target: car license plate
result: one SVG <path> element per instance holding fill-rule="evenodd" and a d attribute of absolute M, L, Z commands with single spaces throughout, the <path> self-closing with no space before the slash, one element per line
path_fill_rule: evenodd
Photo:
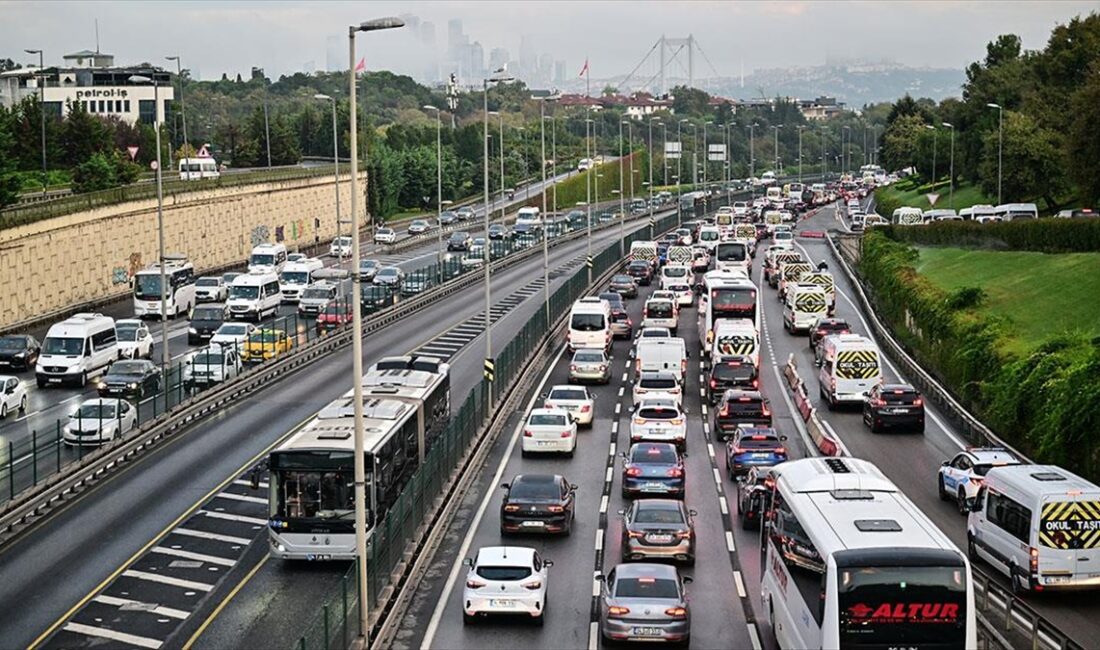
<path fill-rule="evenodd" d="M 767 453 L 753 453 L 752 456 L 753 458 L 762 459 L 770 457 L 771 454 Z"/>
<path fill-rule="evenodd" d="M 1067 576 L 1046 576 L 1045 579 L 1048 584 L 1064 584 L 1069 583 L 1071 577 Z"/>
<path fill-rule="evenodd" d="M 661 636 L 661 632 L 660 628 L 652 627 L 632 627 L 632 635 L 642 637 L 657 637 Z"/>
<path fill-rule="evenodd" d="M 537 441 L 537 446 L 540 447 L 549 447 L 554 445 L 554 441 Z"/>
<path fill-rule="evenodd" d="M 490 599 L 489 603 L 491 607 L 511 608 L 515 607 L 516 603 L 514 599 Z"/>
<path fill-rule="evenodd" d="M 644 483 L 644 489 L 651 490 L 663 490 L 667 489 L 664 483 L 653 481 Z"/>
<path fill-rule="evenodd" d="M 63 379 L 59 378 L 48 378 L 48 382 L 51 383 L 61 383 Z"/>
<path fill-rule="evenodd" d="M 536 528 L 540 528 L 544 526 L 546 522 L 538 521 L 524 521 L 522 524 L 523 527 Z"/>
<path fill-rule="evenodd" d="M 672 535 L 668 534 L 650 534 L 646 536 L 646 541 L 651 543 L 658 544 L 669 544 L 672 540 Z"/>
<path fill-rule="evenodd" d="M 888 414 L 905 414 L 909 412 L 909 408 L 893 408 L 885 410 Z"/>

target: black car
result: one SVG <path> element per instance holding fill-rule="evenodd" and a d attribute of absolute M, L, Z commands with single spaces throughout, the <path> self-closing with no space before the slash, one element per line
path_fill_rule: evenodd
<path fill-rule="evenodd" d="M 504 240 L 508 235 L 508 229 L 499 224 L 491 224 L 488 229 L 488 238 L 491 240 Z"/>
<path fill-rule="evenodd" d="M 634 298 L 638 296 L 638 290 L 636 282 L 632 276 L 624 274 L 616 274 L 611 279 L 609 287 L 610 290 L 619 294 L 626 298 Z"/>
<path fill-rule="evenodd" d="M 819 342 L 826 336 L 836 334 L 846 334 L 851 332 L 851 328 L 849 324 L 846 320 L 838 318 L 819 318 L 815 324 L 810 328 L 809 335 L 809 349 L 814 350 Z"/>
<path fill-rule="evenodd" d="M 40 354 L 41 347 L 39 343 L 32 335 L 6 335 L 0 337 L 0 369 L 9 369 L 28 370 L 34 367 Z"/>
<path fill-rule="evenodd" d="M 140 398 L 150 395 L 154 395 L 161 390 L 162 382 L 161 374 L 157 366 L 149 360 L 122 360 L 112 364 L 96 386 L 100 397 L 133 397 Z"/>
<path fill-rule="evenodd" d="M 728 389 L 747 389 L 751 390 L 759 388 L 758 371 L 751 357 L 740 355 L 731 355 L 729 356 L 720 356 L 713 360 L 709 373 L 708 383 L 709 399 L 712 404 L 717 403 Z"/>
<path fill-rule="evenodd" d="M 363 316 L 371 314 L 396 304 L 397 298 L 396 292 L 394 287 L 387 285 L 375 285 L 363 285 L 361 291 L 361 312 Z"/>
<path fill-rule="evenodd" d="M 740 424 L 749 424 L 767 427 L 772 426 L 772 414 L 770 402 L 758 391 L 750 390 L 729 389 L 722 397 L 717 404 L 721 407 L 715 409 L 713 429 L 717 440 L 726 441 L 737 432 Z"/>
<path fill-rule="evenodd" d="M 738 517 L 744 530 L 759 529 L 762 510 L 767 493 L 774 484 L 774 480 L 771 476 L 769 467 L 753 467 L 742 477 L 736 481 L 737 496 L 736 500 Z"/>
<path fill-rule="evenodd" d="M 447 251 L 468 251 L 472 241 L 470 234 L 464 231 L 456 231 L 451 234 L 447 241 Z"/>
<path fill-rule="evenodd" d="M 863 408 L 863 422 L 875 433 L 890 427 L 904 428 L 923 433 L 925 426 L 925 410 L 922 396 L 914 387 L 904 384 L 880 384 L 869 392 Z"/>
<path fill-rule="evenodd" d="M 558 533 L 569 535 L 573 526 L 576 485 L 570 484 L 563 476 L 546 474 L 522 474 L 514 477 L 510 483 L 504 483 L 501 487 L 505 492 L 500 508 L 501 534 L 518 533 Z"/>
<path fill-rule="evenodd" d="M 788 460 L 788 455 L 785 444 L 786 436 L 779 435 L 774 428 L 766 427 L 739 426 L 726 445 L 727 472 L 731 480 L 745 474 L 753 467 L 770 467 Z"/>
<path fill-rule="evenodd" d="M 197 345 L 209 340 L 220 326 L 228 319 L 228 309 L 224 303 L 205 303 L 194 307 L 188 329 L 188 344 Z"/>
<path fill-rule="evenodd" d="M 457 214 L 452 211 L 445 211 L 440 214 L 439 221 L 441 226 L 446 226 L 455 224 L 459 220 Z"/>
<path fill-rule="evenodd" d="M 648 286 L 652 285 L 653 273 L 653 269 L 649 262 L 642 260 L 633 260 L 628 265 L 626 270 L 627 274 L 635 278 L 639 285 Z"/>

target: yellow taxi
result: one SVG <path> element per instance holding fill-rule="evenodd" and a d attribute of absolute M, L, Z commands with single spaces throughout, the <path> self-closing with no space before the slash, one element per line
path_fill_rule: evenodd
<path fill-rule="evenodd" d="M 254 332 L 250 335 L 241 350 L 241 359 L 246 362 L 258 362 L 270 359 L 290 351 L 294 345 L 294 340 L 285 331 L 277 329 L 262 329 Z"/>

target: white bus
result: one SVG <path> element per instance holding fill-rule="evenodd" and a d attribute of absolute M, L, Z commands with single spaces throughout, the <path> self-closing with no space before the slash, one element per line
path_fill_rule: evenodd
<path fill-rule="evenodd" d="M 761 553 L 761 590 L 763 605 L 780 648 L 976 648 L 977 640 L 971 570 L 966 556 L 874 465 L 861 459 L 847 458 L 811 458 L 781 463 L 770 470 L 775 483 L 764 502 Z"/>
<path fill-rule="evenodd" d="M 713 343 L 716 321 L 722 319 L 741 318 L 748 319 L 758 326 L 758 288 L 748 279 L 704 277 L 701 288 L 698 307 L 698 329 L 700 345 L 704 354 L 708 354 Z"/>
<path fill-rule="evenodd" d="M 185 256 L 166 255 L 164 271 L 168 286 L 165 296 L 165 306 L 168 317 L 174 317 L 180 314 L 187 314 L 196 303 L 196 294 L 194 268 Z M 155 263 L 136 273 L 133 279 L 133 304 L 135 316 L 140 317 L 161 315 L 161 270 L 160 263 Z"/>
<path fill-rule="evenodd" d="M 212 158 L 184 158 L 179 161 L 179 170 L 180 180 L 201 180 L 221 177 L 216 161 Z"/>
<path fill-rule="evenodd" d="M 270 553 L 277 558 L 315 561 L 355 559 L 354 488 L 353 391 L 349 390 L 343 397 L 329 404 L 269 455 L 269 519 Z M 364 374 L 365 445 L 367 516 L 368 536 L 384 518 L 419 465 L 418 446 L 423 442 L 426 451 L 438 438 L 450 418 L 449 365 L 428 357 L 394 357 L 380 360 Z M 258 475 L 253 475 L 253 487 L 258 484 Z"/>

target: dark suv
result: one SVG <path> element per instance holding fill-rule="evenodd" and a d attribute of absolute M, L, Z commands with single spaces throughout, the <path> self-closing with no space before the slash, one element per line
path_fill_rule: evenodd
<path fill-rule="evenodd" d="M 162 385 L 162 378 L 159 370 L 153 362 L 146 360 L 121 360 L 112 364 L 96 386 L 100 397 L 131 397 L 140 398 L 158 393 Z"/>
<path fill-rule="evenodd" d="M 863 422 L 875 433 L 889 427 L 900 427 L 923 433 L 925 425 L 925 411 L 922 396 L 913 386 L 902 384 L 880 384 L 869 392 L 863 408 Z"/>
<path fill-rule="evenodd" d="M 713 427 L 716 439 L 721 441 L 725 441 L 735 434 L 740 424 L 750 424 L 763 427 L 772 427 L 772 414 L 770 402 L 759 391 L 732 389 L 726 391 L 718 403 L 719 408 L 714 411 L 714 420 Z"/>
<path fill-rule="evenodd" d="M 224 303 L 208 303 L 195 306 L 192 312 L 188 330 L 188 344 L 193 345 L 200 344 L 210 339 L 219 327 L 227 320 L 228 310 Z"/>
<path fill-rule="evenodd" d="M 846 320 L 838 318 L 819 318 L 809 331 L 809 349 L 814 350 L 818 344 L 825 336 L 837 334 L 846 334 L 851 332 L 851 328 L 849 324 Z"/>
<path fill-rule="evenodd" d="M 462 231 L 456 231 L 451 234 L 447 241 L 447 251 L 468 251 L 472 242 L 471 237 L 468 232 Z"/>
<path fill-rule="evenodd" d="M 751 358 L 743 355 L 735 355 L 731 356 L 721 356 L 715 359 L 711 366 L 708 382 L 709 399 L 712 404 L 717 403 L 728 389 L 757 389 L 759 385 L 757 370 Z"/>
<path fill-rule="evenodd" d="M 505 491 L 500 510 L 500 526 L 502 536 L 511 533 L 560 533 L 569 536 L 573 523 L 576 485 L 570 483 L 561 475 L 537 474 L 516 475 L 512 481 L 501 486 Z"/>
<path fill-rule="evenodd" d="M 635 278 L 639 285 L 647 286 L 651 285 L 653 276 L 653 269 L 649 262 L 642 260 L 633 260 L 628 265 L 626 270 L 627 274 Z"/>

